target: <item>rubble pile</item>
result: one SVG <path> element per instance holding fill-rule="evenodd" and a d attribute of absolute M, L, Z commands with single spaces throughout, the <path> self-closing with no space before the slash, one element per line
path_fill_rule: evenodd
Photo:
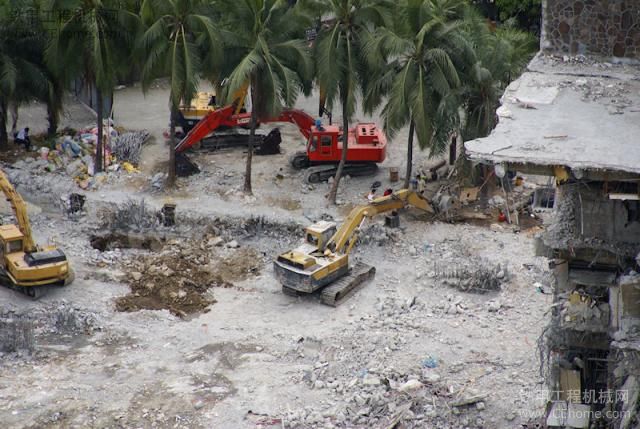
<path fill-rule="evenodd" d="M 609 307 L 607 302 L 599 302 L 596 298 L 584 293 L 574 291 L 564 293 L 559 295 L 561 324 L 566 328 L 572 327 L 579 330 L 606 331 L 610 315 Z"/>
<path fill-rule="evenodd" d="M 455 265 L 451 264 L 434 263 L 433 272 L 438 280 L 444 285 L 450 286 L 466 292 L 477 292 L 482 293 L 490 291 L 500 290 L 503 284 L 509 280 L 508 271 L 499 264 L 494 265 L 488 261 L 480 259 L 468 259 L 463 262 L 459 262 Z"/>
<path fill-rule="evenodd" d="M 7 315 L 0 315 L 0 352 L 32 351 L 35 345 L 35 341 L 33 329 L 33 321 L 28 317 L 21 315 Z"/>
<path fill-rule="evenodd" d="M 44 168 L 49 164 L 46 160 L 30 158 L 26 158 L 13 164 L 12 168 L 2 167 L 11 182 L 16 188 L 19 193 L 29 195 L 31 200 L 46 201 L 54 204 L 58 204 L 62 196 L 68 195 L 78 189 L 72 180 L 53 180 L 50 174 L 45 174 Z M 62 176 L 61 172 L 58 173 Z"/>
<path fill-rule="evenodd" d="M 114 210 L 108 209 L 103 211 L 101 218 L 103 223 L 102 227 L 110 230 L 133 231 L 143 231 L 156 226 L 159 221 L 157 213 L 150 208 L 144 199 L 140 200 L 129 199 L 123 203 L 117 205 Z"/>
<path fill-rule="evenodd" d="M 38 339 L 50 336 L 58 338 L 66 336 L 73 336 L 81 334 L 92 334 L 94 330 L 101 329 L 95 314 L 86 310 L 71 306 L 65 302 L 44 304 L 24 312 L 17 312 L 11 311 L 0 314 L 0 352 L 7 353 L 29 353 L 35 351 Z"/>
<path fill-rule="evenodd" d="M 239 244 L 234 240 L 227 242 L 219 236 L 205 236 L 202 242 L 196 243 L 191 240 L 183 240 L 173 239 L 168 241 L 162 251 L 156 253 L 140 255 L 129 260 L 125 259 L 122 264 L 122 268 L 125 273 L 121 278 L 131 287 L 131 293 L 116 300 L 116 308 L 120 311 L 135 311 L 143 309 L 155 310 L 168 309 L 172 314 L 181 317 L 205 310 L 216 301 L 209 290 L 215 287 L 234 288 L 234 282 L 243 280 L 252 275 L 258 274 L 263 262 L 253 249 L 239 248 Z"/>
<path fill-rule="evenodd" d="M 398 241 L 400 236 L 400 232 L 394 229 L 386 227 L 379 223 L 372 223 L 361 230 L 359 237 L 359 242 L 362 244 L 374 244 L 380 246 L 382 246 Z"/>
<path fill-rule="evenodd" d="M 485 408 L 485 395 L 442 378 L 440 369 L 442 365 L 437 356 L 426 355 L 407 364 L 405 353 L 415 337 L 420 335 L 425 326 L 425 319 L 433 315 L 427 306 L 415 298 L 404 300 L 385 298 L 376 305 L 377 312 L 352 323 L 333 344 L 324 344 L 313 338 L 295 338 L 290 354 L 292 358 L 309 359 L 315 362 L 300 374 L 298 382 L 305 383 L 310 389 L 330 391 L 333 399 L 318 406 L 285 411 L 283 418 L 284 427 L 297 428 L 392 427 L 401 422 L 405 428 L 435 427 L 440 428 L 485 427 L 485 419 L 482 412 Z M 366 339 L 357 333 L 367 331 Z"/>

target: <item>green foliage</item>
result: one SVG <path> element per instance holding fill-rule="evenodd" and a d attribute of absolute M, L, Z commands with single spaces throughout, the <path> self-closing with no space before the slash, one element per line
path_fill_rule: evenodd
<path fill-rule="evenodd" d="M 461 75 L 473 58 L 473 52 L 467 40 L 461 37 L 461 20 L 466 9 L 465 2 L 460 0 L 404 0 L 399 6 L 392 25 L 378 30 L 365 47 L 370 68 L 379 70 L 375 75 L 374 84 L 369 86 L 365 99 L 366 110 L 373 111 L 382 100 L 386 100 L 382 111 L 385 131 L 392 138 L 399 129 L 413 121 L 420 148 L 429 148 L 431 156 L 439 154 L 445 149 L 451 133 L 458 127 L 459 119 L 457 112 L 459 90 L 462 86 Z"/>
<path fill-rule="evenodd" d="M 495 2 L 499 12 L 499 17 L 501 21 L 505 22 L 511 19 L 515 19 L 522 30 L 529 30 L 531 26 L 539 24 L 541 17 L 541 0 L 495 0 Z"/>
<path fill-rule="evenodd" d="M 485 21 L 475 10 L 471 9 L 466 13 L 464 28 L 464 36 L 472 44 L 476 58 L 465 79 L 466 83 L 462 94 L 464 102 L 465 116 L 463 131 L 463 139 L 468 140 L 488 135 L 495 125 L 495 111 L 499 104 L 499 98 L 508 84 L 519 75 L 533 55 L 536 49 L 536 41 L 533 36 L 528 33 L 512 28 L 500 28 L 494 32 L 490 30 Z"/>
<path fill-rule="evenodd" d="M 228 83 L 224 89 L 225 98 L 230 102 L 236 92 L 250 82 L 255 110 L 258 118 L 271 117 L 279 113 L 284 106 L 292 106 L 301 91 L 309 93 L 313 69 L 307 45 L 298 37 L 303 29 L 311 25 L 311 18 L 302 11 L 300 7 L 289 7 L 286 0 L 250 0 L 242 1 L 230 0 L 219 2 L 219 7 L 226 11 L 227 29 L 225 33 L 225 59 L 223 71 L 227 71 Z"/>
<path fill-rule="evenodd" d="M 391 9 L 394 3 L 384 0 L 329 0 L 315 3 L 325 16 L 335 17 L 322 27 L 315 45 L 314 54 L 316 69 L 316 80 L 330 109 L 337 101 L 341 104 L 344 116 L 350 119 L 354 112 L 358 93 L 369 84 L 370 73 L 364 60 L 363 49 L 365 42 L 370 39 L 375 28 L 383 26 L 391 21 Z"/>
<path fill-rule="evenodd" d="M 208 13 L 209 9 L 207 0 L 143 0 L 140 13 L 145 30 L 138 42 L 138 51 L 143 59 L 142 76 L 143 90 L 147 90 L 153 79 L 162 76 L 168 76 L 171 82 L 170 105 L 176 110 L 182 100 L 190 100 L 196 94 L 200 77 L 205 74 L 204 66 L 215 64 L 220 61 L 222 54 L 220 33 Z"/>
<path fill-rule="evenodd" d="M 47 101 L 57 82 L 52 81 L 49 72 L 43 61 L 43 55 L 46 39 L 38 20 L 33 18 L 38 16 L 37 6 L 33 1 L 25 0 L 15 0 L 0 7 L 0 146 L 7 148 L 8 138 L 6 131 L 7 114 L 8 104 L 18 106 L 22 103 L 36 99 Z"/>
<path fill-rule="evenodd" d="M 118 75 L 125 73 L 131 63 L 131 52 L 138 30 L 138 20 L 137 15 L 121 7 L 120 0 L 85 1 L 81 0 L 43 0 L 40 13 L 53 15 L 56 22 L 50 30 L 51 37 L 46 53 L 47 62 L 55 74 L 69 80 L 82 75 L 88 82 L 94 83 L 102 92 L 110 93 L 116 83 Z"/>

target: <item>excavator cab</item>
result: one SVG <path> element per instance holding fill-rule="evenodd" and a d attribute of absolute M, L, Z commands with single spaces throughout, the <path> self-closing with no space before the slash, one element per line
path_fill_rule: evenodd
<path fill-rule="evenodd" d="M 328 242 L 337 230 L 336 222 L 320 221 L 305 228 L 305 239 L 306 243 L 311 244 L 320 251 L 324 251 Z"/>
<path fill-rule="evenodd" d="M 0 225 L 0 263 L 3 267 L 7 266 L 5 256 L 24 251 L 23 250 L 23 235 L 15 225 Z"/>

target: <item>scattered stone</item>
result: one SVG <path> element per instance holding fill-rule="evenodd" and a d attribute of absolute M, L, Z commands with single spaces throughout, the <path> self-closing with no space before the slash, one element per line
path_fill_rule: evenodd
<path fill-rule="evenodd" d="M 400 386 L 398 390 L 402 392 L 412 392 L 418 390 L 423 387 L 423 384 L 419 381 L 415 379 L 410 379 L 412 380 L 409 380 L 401 386 Z"/>
<path fill-rule="evenodd" d="M 225 247 L 229 248 L 233 248 L 234 249 L 240 247 L 239 243 L 235 240 L 229 241 L 231 242 L 226 243 Z"/>

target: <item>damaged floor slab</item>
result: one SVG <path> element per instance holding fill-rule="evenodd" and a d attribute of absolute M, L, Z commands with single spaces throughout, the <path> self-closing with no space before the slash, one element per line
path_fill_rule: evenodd
<path fill-rule="evenodd" d="M 640 133 L 640 66 L 579 63 L 562 63 L 540 53 L 529 66 L 527 71 L 510 85 L 503 96 L 502 105 L 497 112 L 499 123 L 490 136 L 464 143 L 468 155 L 472 160 L 499 163 L 532 164 L 543 166 L 565 165 L 575 170 L 594 169 L 634 173 L 640 173 L 640 146 L 634 143 Z"/>

